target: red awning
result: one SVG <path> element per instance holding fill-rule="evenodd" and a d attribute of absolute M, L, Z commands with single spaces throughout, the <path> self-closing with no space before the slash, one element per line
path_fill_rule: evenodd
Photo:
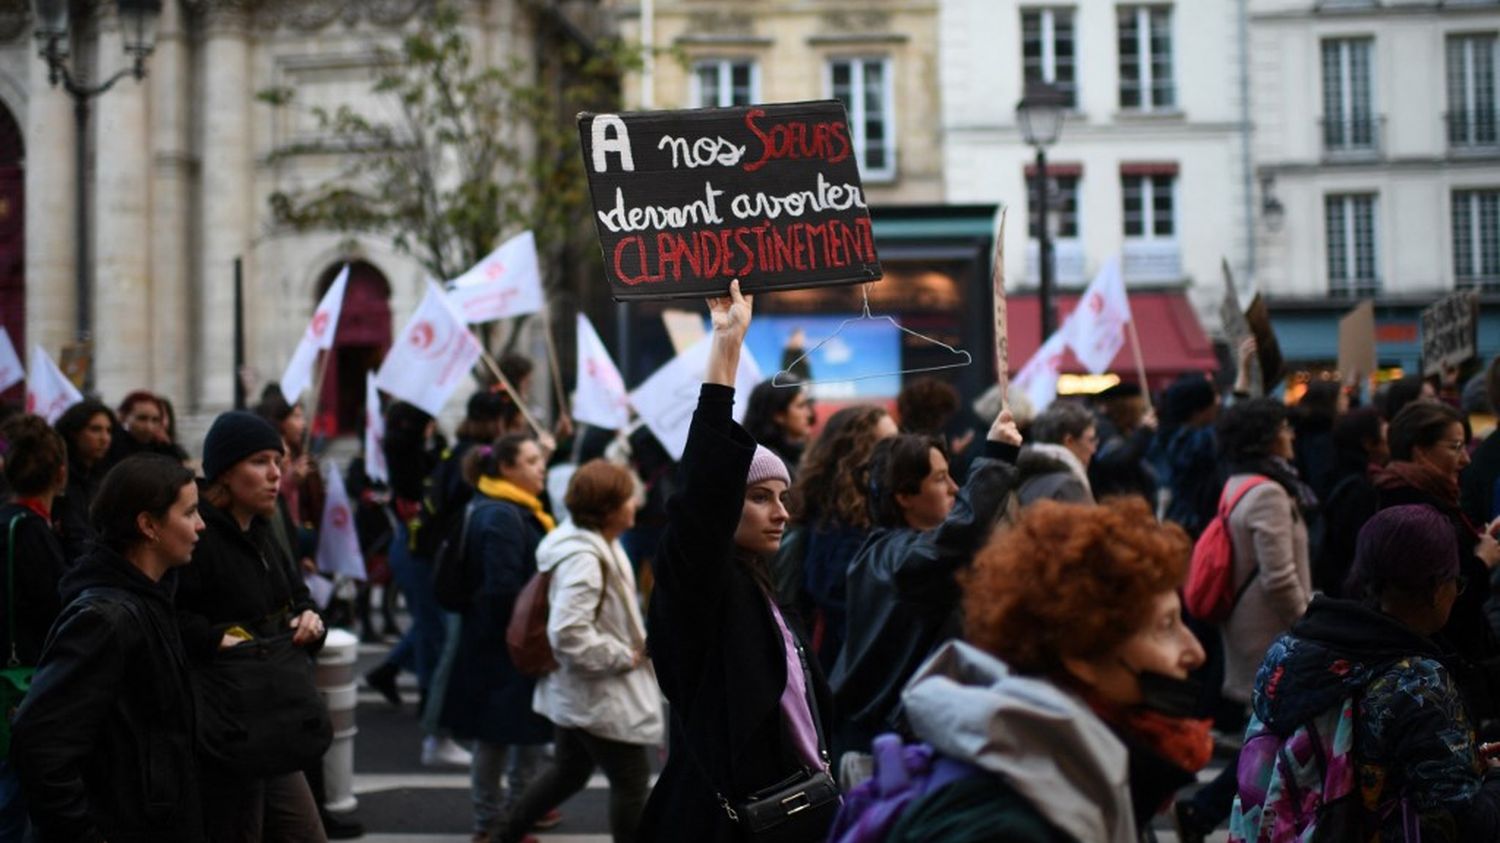
<path fill-rule="evenodd" d="M 1183 293 L 1175 291 L 1143 291 L 1129 293 L 1130 306 L 1137 326 L 1145 368 L 1152 387 L 1161 387 L 1180 374 L 1191 371 L 1213 373 L 1219 366 L 1211 343 Z M 1039 345 L 1040 314 L 1037 294 L 1029 292 L 1008 296 L 1009 361 L 1012 375 L 1026 363 Z M 1110 371 L 1134 382 L 1136 369 L 1131 347 L 1128 341 L 1111 364 Z M 1054 296 L 1058 326 L 1062 325 L 1074 308 L 1079 297 L 1078 292 Z M 1064 373 L 1082 374 L 1086 371 L 1069 350 L 1065 354 L 1062 369 Z"/>

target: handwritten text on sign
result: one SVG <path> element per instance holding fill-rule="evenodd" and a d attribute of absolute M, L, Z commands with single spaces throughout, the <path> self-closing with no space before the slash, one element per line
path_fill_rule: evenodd
<path fill-rule="evenodd" d="M 680 298 L 722 293 L 732 278 L 740 278 L 746 291 L 802 288 L 878 280 L 881 272 L 844 107 L 837 100 L 721 109 L 580 115 L 580 130 L 606 272 L 616 299 Z"/>
<path fill-rule="evenodd" d="M 1439 374 L 1444 367 L 1460 365 L 1477 354 L 1477 325 L 1478 303 L 1477 295 L 1471 291 L 1458 291 L 1445 297 L 1422 311 L 1420 316 L 1421 326 L 1423 374 Z"/>

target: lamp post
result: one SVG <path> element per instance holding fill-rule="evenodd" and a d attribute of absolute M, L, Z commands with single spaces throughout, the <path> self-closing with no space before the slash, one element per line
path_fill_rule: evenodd
<path fill-rule="evenodd" d="M 125 52 L 133 58 L 132 64 L 93 86 L 74 74 L 68 65 L 71 47 L 70 26 L 72 16 L 70 0 L 33 0 L 39 54 L 47 62 L 50 84 L 55 87 L 60 83 L 73 100 L 75 123 L 75 247 L 76 339 L 80 344 L 89 342 L 91 335 L 91 258 L 87 233 L 88 217 L 86 166 L 87 130 L 90 100 L 106 92 L 127 75 L 139 81 L 146 76 L 146 59 L 154 50 L 161 0 L 117 0 Z M 94 366 L 88 365 L 85 388 L 92 389 Z"/>
<path fill-rule="evenodd" d="M 1039 302 L 1041 315 L 1041 341 L 1045 341 L 1056 329 L 1056 319 L 1053 305 L 1054 281 L 1054 265 L 1050 232 L 1048 226 L 1048 186 L 1046 148 L 1059 139 L 1068 102 L 1067 97 L 1054 85 L 1047 83 L 1028 83 L 1023 97 L 1017 106 L 1017 116 L 1024 141 L 1036 149 L 1036 199 L 1040 270 Z"/>

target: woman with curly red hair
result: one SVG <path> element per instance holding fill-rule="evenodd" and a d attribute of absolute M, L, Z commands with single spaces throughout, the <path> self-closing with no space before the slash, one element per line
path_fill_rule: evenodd
<path fill-rule="evenodd" d="M 1096 507 L 1039 500 L 989 543 L 962 578 L 965 640 L 944 644 L 917 673 L 903 693 L 904 714 L 915 735 L 964 771 L 908 806 L 886 840 L 1132 841 L 1177 788 L 1191 781 L 1212 755 L 1209 721 L 1194 719 L 1189 710 L 1197 695 L 1187 675 L 1204 660 L 1203 648 L 1183 624 L 1177 590 L 1186 573 L 1190 544 L 1181 528 L 1157 523 L 1143 500 L 1122 497 Z"/>

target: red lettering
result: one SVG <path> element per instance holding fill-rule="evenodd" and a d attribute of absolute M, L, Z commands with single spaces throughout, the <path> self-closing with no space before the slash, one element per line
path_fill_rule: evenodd
<path fill-rule="evenodd" d="M 846 159 L 852 150 L 845 123 L 841 121 L 812 124 L 797 122 L 776 124 L 767 131 L 760 128 L 755 121 L 765 116 L 763 109 L 752 108 L 745 114 L 746 127 L 760 141 L 762 148 L 759 158 L 742 165 L 745 172 L 755 172 L 771 160 L 804 158 L 808 159 L 821 158 L 833 163 L 838 163 Z"/>
<path fill-rule="evenodd" d="M 746 114 L 745 118 L 746 126 L 762 143 L 762 151 L 761 156 L 758 160 L 745 164 L 743 168 L 746 172 L 753 172 L 761 168 L 767 161 L 770 155 L 771 147 L 768 136 L 757 127 L 754 120 L 765 116 L 765 112 L 758 108 L 751 108 Z"/>

